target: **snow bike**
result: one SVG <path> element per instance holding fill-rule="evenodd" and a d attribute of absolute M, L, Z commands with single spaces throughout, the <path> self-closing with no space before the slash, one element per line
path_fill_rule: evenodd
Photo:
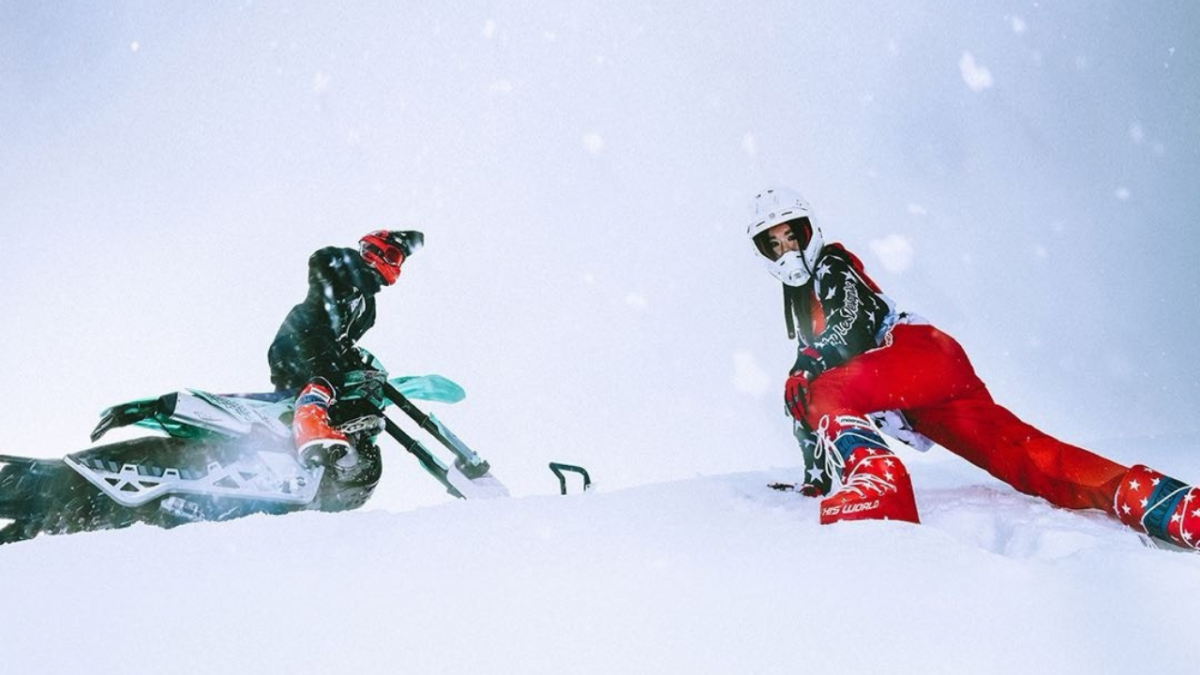
<path fill-rule="evenodd" d="M 60 534 L 127 527 L 138 522 L 168 528 L 191 522 L 227 520 L 257 513 L 279 514 L 303 510 L 340 511 L 360 507 L 371 496 L 383 471 L 377 438 L 386 431 L 456 498 L 507 496 L 507 489 L 491 475 L 489 465 L 432 415 L 425 414 L 408 399 L 455 403 L 466 395 L 456 383 L 437 375 L 390 378 L 372 356 L 369 369 L 347 374 L 340 401 L 330 410 L 331 421 L 357 449 L 358 461 L 352 466 L 304 466 L 296 459 L 290 424 L 296 392 L 222 395 L 191 389 L 117 405 L 105 410 L 91 436 L 93 443 L 114 428 L 133 426 L 166 433 L 93 447 L 54 460 L 0 455 L 0 542 L 20 541 L 42 534 Z M 448 465 L 383 413 L 394 404 L 455 456 Z"/>

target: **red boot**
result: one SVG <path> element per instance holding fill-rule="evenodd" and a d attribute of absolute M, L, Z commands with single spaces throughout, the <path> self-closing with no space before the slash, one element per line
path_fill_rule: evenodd
<path fill-rule="evenodd" d="M 844 459 L 842 488 L 820 503 L 820 523 L 825 524 L 855 520 L 895 520 L 920 523 L 910 476 L 903 464 L 887 447 L 881 436 L 865 418 L 841 416 L 822 430 L 827 449 L 840 454 Z"/>
<path fill-rule="evenodd" d="M 1187 549 L 1200 550 L 1200 489 L 1189 485 L 1142 465 L 1134 465 L 1122 478 L 1114 499 L 1114 510 L 1121 521 L 1138 532 L 1145 533 L 1156 539 Z"/>
<path fill-rule="evenodd" d="M 324 378 L 314 378 L 300 393 L 296 400 L 293 421 L 293 432 L 297 453 L 302 464 L 311 465 L 323 465 L 353 454 L 353 450 L 344 434 L 331 427 L 328 422 L 328 407 L 334 403 L 334 389 Z"/>

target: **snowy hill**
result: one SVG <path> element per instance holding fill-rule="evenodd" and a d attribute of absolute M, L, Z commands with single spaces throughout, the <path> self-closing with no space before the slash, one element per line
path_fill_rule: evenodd
<path fill-rule="evenodd" d="M 796 469 L 706 477 L 608 492 L 445 504 L 406 512 L 373 511 L 264 517 L 164 531 L 150 528 L 37 539 L 0 550 L 0 593 L 9 608 L 0 623 L 6 642 L 6 672 L 191 673 L 797 673 L 1133 673 L 1149 659 L 1179 665 L 1193 662 L 1194 610 L 1200 600 L 1200 556 L 1155 550 L 1098 513 L 1068 513 L 986 481 L 959 461 L 910 455 L 924 521 L 920 526 L 880 522 L 818 527 L 815 501 L 763 487 Z"/>

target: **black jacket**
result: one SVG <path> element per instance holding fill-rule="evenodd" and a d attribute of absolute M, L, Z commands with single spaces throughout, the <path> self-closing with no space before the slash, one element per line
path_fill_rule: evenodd
<path fill-rule="evenodd" d="M 790 309 L 798 326 L 799 354 L 793 370 L 803 370 L 815 375 L 838 365 L 863 352 L 877 347 L 882 336 L 897 317 L 891 302 L 866 275 L 859 259 L 839 245 L 830 243 L 823 250 L 812 279 L 802 287 L 786 289 Z"/>
<path fill-rule="evenodd" d="M 337 386 L 340 374 L 363 367 L 354 344 L 375 322 L 375 294 L 381 289 L 381 278 L 362 258 L 358 251 L 348 248 L 327 247 L 317 251 L 309 259 L 309 290 L 305 300 L 293 308 L 284 321 L 268 351 L 273 383 L 278 390 L 300 388 L 314 377 L 323 376 Z"/>

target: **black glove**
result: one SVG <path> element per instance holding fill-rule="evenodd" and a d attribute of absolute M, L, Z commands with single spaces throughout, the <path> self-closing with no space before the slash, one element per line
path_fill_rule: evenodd
<path fill-rule="evenodd" d="M 793 374 L 803 373 L 807 373 L 809 381 L 828 368 L 823 357 L 814 347 L 808 346 L 798 348 L 798 353 L 797 358 L 790 372 Z"/>
<path fill-rule="evenodd" d="M 307 446 L 300 453 L 300 463 L 310 469 L 320 466 L 339 472 L 344 472 L 353 468 L 358 462 L 358 454 L 353 446 L 343 441 L 328 441 L 330 442 L 314 443 Z"/>

